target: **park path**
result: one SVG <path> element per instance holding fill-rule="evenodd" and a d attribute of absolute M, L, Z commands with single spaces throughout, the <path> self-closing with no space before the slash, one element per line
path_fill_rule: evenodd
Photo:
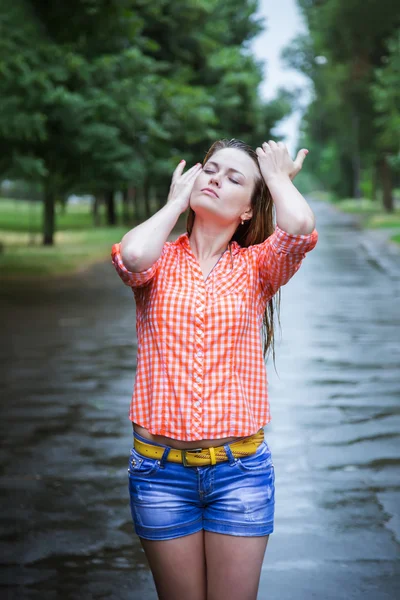
<path fill-rule="evenodd" d="M 294 278 L 282 288 L 281 335 L 277 329 L 277 376 L 270 357 L 267 363 L 272 420 L 265 430 L 276 469 L 276 520 L 265 557 L 258 600 L 393 600 L 400 595 L 399 555 L 400 527 L 399 433 L 400 429 L 400 278 L 390 275 L 366 252 L 368 235 L 356 228 L 351 218 L 340 214 L 327 204 L 313 202 L 320 239 Z M 127 485 L 127 466 L 132 437 L 128 413 L 136 348 L 133 298 L 108 261 L 81 274 L 49 284 L 12 285 L 0 291 L 0 324 L 3 338 L 0 350 L 1 391 L 0 420 L 2 443 L 0 453 L 1 530 L 0 534 L 2 598 L 51 600 L 156 600 L 155 589 L 130 518 Z"/>

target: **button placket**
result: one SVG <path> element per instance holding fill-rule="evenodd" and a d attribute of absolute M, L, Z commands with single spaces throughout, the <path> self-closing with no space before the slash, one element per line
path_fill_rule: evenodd
<path fill-rule="evenodd" d="M 201 433 L 202 401 L 203 379 L 204 374 L 203 367 L 204 343 L 205 314 L 205 287 L 203 284 L 195 300 L 195 343 L 194 350 L 193 373 L 193 395 L 192 418 L 192 424 L 194 429 L 197 433 Z"/>

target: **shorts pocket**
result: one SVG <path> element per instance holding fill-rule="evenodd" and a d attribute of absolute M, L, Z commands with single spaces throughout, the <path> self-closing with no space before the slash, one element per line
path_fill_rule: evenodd
<path fill-rule="evenodd" d="M 133 446 L 130 451 L 130 455 L 129 459 L 128 470 L 129 475 L 134 476 L 150 475 L 157 471 L 160 467 L 160 462 L 159 460 L 146 457 L 137 452 Z"/>
<path fill-rule="evenodd" d="M 236 464 L 239 469 L 244 472 L 257 472 L 265 471 L 274 470 L 271 452 L 266 442 L 264 440 L 257 449 L 257 450 L 254 454 L 244 457 L 236 459 Z"/>

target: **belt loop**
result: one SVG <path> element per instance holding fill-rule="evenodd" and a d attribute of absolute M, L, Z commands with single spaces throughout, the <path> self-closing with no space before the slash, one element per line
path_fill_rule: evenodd
<path fill-rule="evenodd" d="M 230 444 L 224 444 L 223 446 L 227 455 L 230 465 L 232 465 L 236 463 L 236 460 L 229 445 Z"/>
<path fill-rule="evenodd" d="M 161 468 L 165 468 L 165 463 L 167 460 L 167 458 L 171 449 L 171 447 L 165 447 L 162 458 L 161 458 L 160 462 L 160 466 Z"/>
<path fill-rule="evenodd" d="M 210 458 L 211 460 L 211 465 L 215 465 L 216 464 L 216 460 L 215 451 L 214 447 L 209 447 Z"/>

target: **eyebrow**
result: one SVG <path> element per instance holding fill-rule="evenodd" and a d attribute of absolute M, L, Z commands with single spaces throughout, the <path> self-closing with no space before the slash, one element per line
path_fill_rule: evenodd
<path fill-rule="evenodd" d="M 233 171 L 238 173 L 244 177 L 246 180 L 246 176 L 244 174 L 237 170 L 232 168 L 229 168 L 228 171 Z M 216 165 L 214 166 L 219 167 L 219 164 L 214 161 L 209 161 L 205 164 L 210 165 Z"/>

